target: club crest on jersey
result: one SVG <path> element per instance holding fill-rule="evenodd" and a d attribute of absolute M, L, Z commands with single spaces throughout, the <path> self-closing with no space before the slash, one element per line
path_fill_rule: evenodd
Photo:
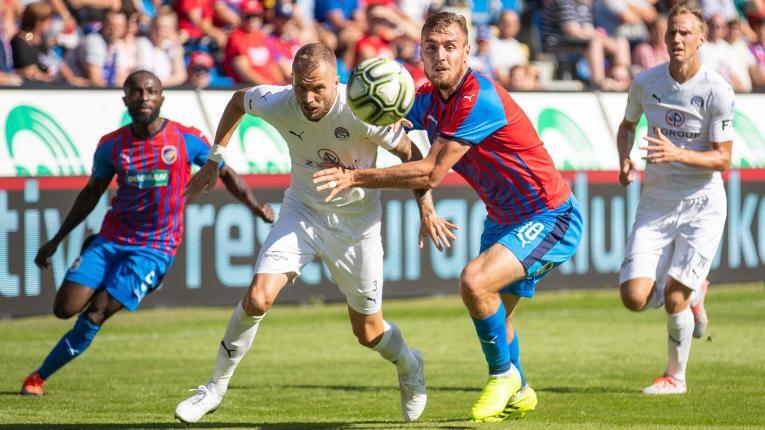
<path fill-rule="evenodd" d="M 346 128 L 342 127 L 339 127 L 335 128 L 334 133 L 335 137 L 340 140 L 346 140 L 350 137 L 350 133 L 349 132 Z"/>
<path fill-rule="evenodd" d="M 178 151 L 176 146 L 172 145 L 165 145 L 162 149 L 161 153 L 162 159 L 167 165 L 174 163 L 177 159 L 178 155 Z"/>
<path fill-rule="evenodd" d="M 665 116 L 665 119 L 668 125 L 675 127 L 681 127 L 685 121 L 685 117 L 684 113 L 676 110 L 669 110 Z"/>
<path fill-rule="evenodd" d="M 690 103 L 692 106 L 696 106 L 699 108 L 703 108 L 704 104 L 704 99 L 700 96 L 693 96 L 691 99 Z"/>

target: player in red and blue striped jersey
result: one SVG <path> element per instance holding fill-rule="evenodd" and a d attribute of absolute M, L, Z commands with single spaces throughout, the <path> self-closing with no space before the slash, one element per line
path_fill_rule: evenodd
<path fill-rule="evenodd" d="M 158 288 L 171 265 L 182 235 L 185 200 L 183 193 L 190 177 L 192 164 L 202 165 L 206 163 L 210 146 L 199 131 L 159 116 L 164 97 L 159 79 L 148 71 L 138 71 L 128 77 L 123 87 L 125 95 L 123 100 L 132 119 L 132 123 L 104 136 L 96 149 L 92 174 L 56 235 L 38 250 L 35 263 L 45 269 L 61 241 L 91 213 L 116 174 L 118 188 L 98 235 L 83 251 L 67 272 L 55 298 L 54 315 L 65 320 L 79 313 L 75 326 L 62 337 L 37 370 L 25 379 L 21 393 L 28 395 L 42 395 L 44 382 L 50 375 L 84 352 L 107 319 L 123 308 L 134 311 L 145 296 Z M 228 191 L 251 209 L 254 214 L 269 222 L 273 222 L 273 208 L 259 204 L 242 179 L 230 167 L 220 164 L 221 177 Z"/>
<path fill-rule="evenodd" d="M 489 369 L 489 381 L 471 411 L 472 419 L 479 421 L 495 421 L 524 414 L 535 409 L 537 398 L 521 371 L 519 341 L 510 319 L 521 297 L 532 298 L 537 283 L 554 267 L 568 260 L 574 253 L 581 239 L 582 221 L 575 197 L 559 173 L 528 118 L 505 90 L 492 80 L 471 70 L 467 65 L 469 50 L 465 17 L 449 12 L 442 12 L 427 18 L 422 30 L 422 56 L 429 82 L 418 89 L 413 108 L 407 118 L 412 128 L 426 130 L 432 145 L 425 159 L 382 169 L 360 169 L 353 171 L 335 167 L 314 174 L 318 190 L 331 190 L 328 199 L 349 187 L 430 189 L 437 186 L 450 169 L 454 169 L 474 188 L 486 205 L 488 214 L 481 239 L 480 254 L 468 263 L 460 276 L 460 293 L 474 323 Z"/>

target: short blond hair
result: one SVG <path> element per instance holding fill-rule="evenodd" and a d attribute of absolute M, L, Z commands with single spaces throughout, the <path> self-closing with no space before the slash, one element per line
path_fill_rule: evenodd
<path fill-rule="evenodd" d="M 448 11 L 442 11 L 428 17 L 423 25 L 421 32 L 422 38 L 424 40 L 426 34 L 433 32 L 443 33 L 447 31 L 452 25 L 456 25 L 466 38 L 467 40 L 468 32 L 466 20 L 464 16 Z"/>
<path fill-rule="evenodd" d="M 706 23 L 701 9 L 694 4 L 684 3 L 680 3 L 672 8 L 668 16 L 668 24 L 671 23 L 673 18 L 680 15 L 687 14 L 693 15 L 697 20 L 700 26 L 702 33 L 706 33 Z"/>

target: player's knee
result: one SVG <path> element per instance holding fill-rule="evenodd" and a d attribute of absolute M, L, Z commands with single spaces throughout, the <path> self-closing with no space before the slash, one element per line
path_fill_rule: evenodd
<path fill-rule="evenodd" d="M 244 310 L 248 315 L 255 316 L 263 315 L 270 309 L 273 304 L 273 300 L 258 291 L 252 291 L 246 295 L 242 302 Z"/>
<path fill-rule="evenodd" d="M 354 335 L 356 336 L 358 343 L 365 347 L 372 349 L 379 341 L 383 334 L 376 333 L 370 332 L 372 331 L 362 329 L 358 331 L 354 329 Z"/>
<path fill-rule="evenodd" d="M 630 311 L 639 312 L 644 310 L 646 306 L 647 302 L 647 297 L 642 297 L 634 291 L 634 289 L 627 287 L 629 286 L 622 285 L 620 289 L 621 291 L 621 297 L 623 305 Z"/>
<path fill-rule="evenodd" d="M 460 288 L 460 292 L 463 296 L 479 296 L 481 293 L 480 271 L 476 265 L 468 264 L 463 270 L 460 276 L 460 280 L 459 284 Z"/>
<path fill-rule="evenodd" d="M 65 304 L 55 303 L 53 308 L 53 312 L 56 317 L 60 319 L 68 319 L 77 314 L 77 310 L 70 307 Z"/>

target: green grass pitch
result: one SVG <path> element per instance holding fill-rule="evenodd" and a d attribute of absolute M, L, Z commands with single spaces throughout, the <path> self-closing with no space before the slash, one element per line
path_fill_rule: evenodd
<path fill-rule="evenodd" d="M 385 317 L 399 325 L 410 345 L 423 350 L 430 401 L 420 422 L 408 424 L 401 422 L 395 368 L 355 342 L 344 305 L 275 306 L 261 325 L 254 346 L 239 367 L 222 407 L 193 428 L 329 429 L 448 428 L 576 429 L 765 428 L 765 286 L 761 284 L 713 285 L 707 305 L 711 321 L 707 338 L 693 342 L 688 372 L 689 394 L 673 397 L 647 397 L 639 391 L 663 371 L 666 363 L 666 319 L 662 310 L 633 314 L 622 308 L 616 290 L 540 292 L 535 299 L 522 302 L 515 316 L 521 339 L 523 367 L 540 400 L 537 411 L 522 420 L 495 424 L 476 424 L 465 420 L 485 381 L 486 369 L 472 325 L 457 295 L 408 300 L 386 300 Z M 30 318 L 0 322 L 0 429 L 106 429 L 185 428 L 173 419 L 174 406 L 190 394 L 187 390 L 207 381 L 220 340 L 232 308 L 193 308 L 189 309 L 146 309 L 133 314 L 121 313 L 109 321 L 86 353 L 53 376 L 46 385 L 47 394 L 41 398 L 22 398 L 17 394 L 25 374 L 36 368 L 52 346 L 73 323 L 48 317 Z"/>

